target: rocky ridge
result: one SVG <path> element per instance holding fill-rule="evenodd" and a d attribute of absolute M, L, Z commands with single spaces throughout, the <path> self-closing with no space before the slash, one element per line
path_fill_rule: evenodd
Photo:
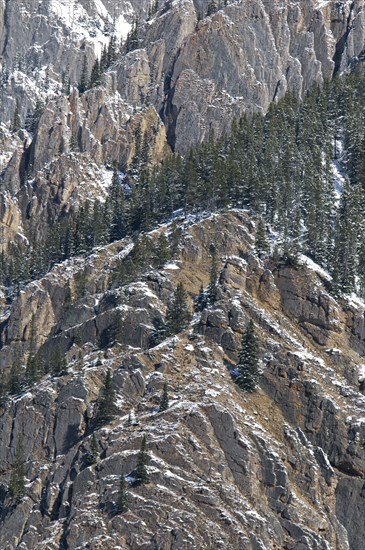
<path fill-rule="evenodd" d="M 59 378 L 45 377 L 37 387 L 12 399 L 0 417 L 0 456 L 2 516 L 0 547 L 13 548 L 215 548 L 359 549 L 363 543 L 364 413 L 363 376 L 364 304 L 350 297 L 336 302 L 328 292 L 332 282 L 326 273 L 304 257 L 296 268 L 257 258 L 253 251 L 255 224 L 244 211 L 229 211 L 218 215 L 181 222 L 183 231 L 180 252 L 163 270 L 147 270 L 136 282 L 120 287 L 112 282 L 111 272 L 118 256 L 127 256 L 133 244 L 126 240 L 98 250 L 91 256 L 56 266 L 46 277 L 29 285 L 12 305 L 10 313 L 4 303 L 1 360 L 4 366 L 14 351 L 28 353 L 32 312 L 38 325 L 36 347 L 42 346 L 46 355 L 58 343 L 68 350 L 68 374 Z M 156 315 L 162 317 L 171 292 L 178 281 L 183 282 L 191 297 L 197 294 L 201 284 L 207 285 L 210 265 L 209 248 L 214 241 L 221 265 L 218 301 L 195 316 L 188 330 L 151 348 L 147 345 Z M 247 320 L 252 318 L 260 334 L 262 370 L 259 390 L 251 395 L 241 393 L 230 378 Z M 111 369 L 119 412 L 113 423 L 95 431 L 101 453 L 96 465 L 88 466 L 84 459 L 90 444 L 93 409 L 107 369 Z M 131 483 L 142 435 L 147 434 L 151 484 L 128 488 L 130 512 L 115 516 L 114 507 L 119 476 L 123 473 Z M 8 509 L 6 489 L 19 435 L 23 434 L 26 459 L 27 495 L 17 507 Z M 96 344 L 118 316 L 125 327 L 116 342 L 107 341 L 100 352 Z M 157 410 L 163 382 L 168 381 L 171 408 L 161 414 Z M 88 285 L 79 296 L 77 272 L 86 269 Z M 170 228 L 165 225 L 151 235 L 153 239 Z M 129 411 L 134 410 L 137 420 L 128 426 Z M 74 343 L 75 329 L 81 341 Z M 66 301 L 61 293 L 71 293 Z"/>
<path fill-rule="evenodd" d="M 4 244 L 28 234 L 30 225 L 39 224 L 39 231 L 69 208 L 69 197 L 73 196 L 77 204 L 83 200 L 83 193 L 79 194 L 80 182 L 85 180 L 84 160 L 92 158 L 98 168 L 86 177 L 86 185 L 94 181 L 101 183 L 100 172 L 116 163 L 123 172 L 134 154 L 136 129 L 140 127 L 150 145 L 154 163 L 160 160 L 172 149 L 184 154 L 191 145 L 207 138 L 211 132 L 219 135 L 230 128 L 232 120 L 246 113 L 265 112 L 272 101 L 279 99 L 289 90 L 302 97 L 315 82 L 320 83 L 361 60 L 364 47 L 364 0 L 338 2 L 313 0 L 280 1 L 250 0 L 219 2 L 217 12 L 206 18 L 208 0 L 176 0 L 163 3 L 155 14 L 147 20 L 148 2 L 111 2 L 68 2 L 64 0 L 36 3 L 23 1 L 16 11 L 12 3 L 1 0 L 0 21 L 3 78 L 0 108 L 2 154 L 0 158 L 3 187 L 1 217 Z M 99 85 L 80 95 L 75 86 L 79 83 L 84 59 L 89 75 L 95 60 L 113 35 L 119 40 L 124 40 L 135 16 L 139 17 L 139 48 L 127 53 L 122 49 L 115 62 L 104 74 Z M 22 130 L 13 135 L 8 131 L 18 102 L 22 127 L 29 111 L 35 107 L 36 99 L 42 98 L 46 105 L 34 135 Z M 61 90 L 66 71 L 70 79 L 72 92 L 66 96 Z M 98 185 L 94 186 L 90 198 L 99 194 Z M 39 212 L 53 212 L 46 220 Z M 27 29 L 20 38 L 18 28 Z"/>

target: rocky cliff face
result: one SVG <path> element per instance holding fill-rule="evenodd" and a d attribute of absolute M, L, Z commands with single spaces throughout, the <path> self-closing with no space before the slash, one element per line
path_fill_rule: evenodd
<path fill-rule="evenodd" d="M 320 83 L 357 61 L 364 47 L 364 0 L 338 2 L 311 0 L 267 2 L 263 0 L 218 1 L 218 12 L 207 18 L 208 0 L 177 0 L 160 3 L 159 11 L 147 20 L 149 2 L 107 1 L 69 2 L 65 0 L 8 2 L 1 0 L 0 23 L 0 43 L 2 47 L 2 76 L 0 114 L 0 127 L 3 147 L 0 159 L 3 187 L 9 194 L 2 196 L 1 218 L 5 243 L 29 229 L 29 215 L 35 201 L 43 211 L 49 210 L 49 204 L 62 194 L 65 180 L 67 189 L 65 196 L 78 196 L 79 183 L 85 179 L 84 156 L 97 164 L 97 171 L 91 171 L 84 182 L 98 195 L 103 179 L 99 171 L 116 163 L 124 171 L 133 155 L 136 129 L 140 127 L 151 145 L 154 161 L 159 161 L 171 148 L 184 154 L 191 145 L 207 138 L 212 131 L 218 135 L 230 128 L 231 121 L 244 113 L 265 112 L 272 100 L 279 99 L 288 89 L 302 97 L 314 82 Z M 94 63 L 112 36 L 117 40 L 117 59 L 102 76 L 100 84 L 80 96 L 75 87 L 80 81 L 84 64 L 89 78 Z M 35 107 L 36 99 L 41 99 L 45 106 L 35 133 L 9 132 L 18 102 L 21 127 Z M 122 45 L 135 17 L 139 17 L 138 34 L 138 49 L 126 53 Z M 52 215 L 56 217 L 69 204 L 61 199 Z M 65 81 L 70 82 L 72 93 L 64 94 Z M 13 219 L 20 219 L 18 232 Z M 52 193 L 48 191 L 54 185 L 59 188 Z M 40 219 L 34 214 L 33 225 Z"/>
<path fill-rule="evenodd" d="M 136 244 L 128 238 L 59 264 L 43 277 L 22 289 L 11 301 L 0 293 L 0 368 L 7 373 L 15 362 L 23 363 L 38 350 L 48 366 L 56 349 L 66 354 L 67 372 L 61 376 L 44 375 L 38 383 L 0 403 L 0 548 L 43 549 L 115 548 L 158 549 L 362 549 L 364 537 L 364 399 L 365 304 L 354 298 L 333 299 L 330 276 L 303 256 L 295 268 L 254 254 L 255 224 L 244 211 L 228 210 L 223 214 L 177 220 L 183 236 L 176 256 L 162 269 L 145 269 L 128 284 L 121 284 L 117 272 Z M 263 112 L 289 90 L 302 98 L 311 86 L 344 71 L 364 59 L 365 1 L 299 0 L 217 0 L 217 11 L 207 17 L 209 0 L 167 0 L 151 16 L 149 0 L 20 0 L 0 0 L 1 90 L 0 114 L 1 250 L 13 241 L 26 244 L 32 230 L 42 231 L 86 199 L 105 199 L 114 167 L 126 171 L 135 153 L 137 132 L 149 143 L 154 163 L 170 152 L 186 153 L 191 145 L 229 130 L 232 120 L 245 113 Z M 211 243 L 216 244 L 220 275 L 217 301 L 196 315 L 187 330 L 153 347 L 151 338 L 178 281 L 184 284 L 191 300 L 208 281 Z M 261 377 L 258 392 L 248 395 L 239 391 L 232 378 L 242 334 L 248 320 L 253 319 L 260 338 Z M 99 453 L 95 464 L 88 464 L 95 407 L 108 370 L 117 396 L 117 414 L 107 426 L 94 430 Z M 112 36 L 117 42 L 115 57 L 96 85 L 81 93 L 77 88 L 85 65 L 87 76 Z M 24 444 L 26 495 L 15 507 L 7 489 L 21 438 Z M 132 485 L 142 436 L 147 435 L 150 483 L 144 486 Z M 115 503 L 120 475 L 128 480 L 129 512 L 116 515 Z M 124 42 L 137 17 L 137 47 L 127 52 Z M 170 408 L 158 413 L 161 390 L 167 381 L 170 393 Z M 151 244 L 173 228 L 166 224 L 148 235 Z M 44 102 L 34 126 L 28 122 L 38 99 Z"/>
<path fill-rule="evenodd" d="M 195 548 L 287 548 L 360 549 L 364 535 L 363 518 L 364 436 L 363 354 L 365 304 L 351 300 L 336 302 L 328 293 L 330 276 L 304 257 L 296 268 L 260 260 L 253 253 L 255 226 L 245 212 L 233 211 L 184 223 L 180 252 L 163 270 L 146 270 L 136 282 L 120 287 L 111 274 L 118 259 L 128 256 L 133 244 L 126 240 L 101 249 L 85 261 L 77 259 L 53 269 L 45 278 L 29 285 L 9 309 L 4 304 L 1 361 L 7 366 L 12 354 L 29 354 L 32 316 L 38 329 L 31 345 L 42 349 L 46 358 L 58 343 L 68 354 L 68 374 L 58 378 L 47 376 L 34 388 L 10 400 L 0 416 L 0 453 L 2 520 L 0 548 Z M 220 279 L 217 302 L 196 315 L 188 329 L 154 347 L 147 346 L 155 318 L 163 316 L 172 290 L 180 280 L 194 297 L 209 278 L 209 248 L 214 241 L 219 259 Z M 243 395 L 230 378 L 247 320 L 253 319 L 260 337 L 261 376 L 258 392 Z M 113 422 L 95 431 L 100 453 L 95 465 L 88 465 L 85 458 L 90 447 L 93 411 L 107 369 L 111 370 L 119 410 Z M 25 442 L 26 496 L 16 507 L 10 507 L 6 490 L 20 434 Z M 142 435 L 147 434 L 150 484 L 138 487 L 131 484 Z M 120 474 L 128 476 L 129 512 L 115 515 L 114 507 Z M 170 409 L 159 414 L 158 405 L 164 381 L 170 390 Z M 105 339 L 118 318 L 124 327 L 115 342 Z M 80 272 L 87 272 L 87 286 L 80 285 Z M 169 229 L 168 225 L 151 234 L 152 239 Z M 127 422 L 132 409 L 137 420 Z"/>

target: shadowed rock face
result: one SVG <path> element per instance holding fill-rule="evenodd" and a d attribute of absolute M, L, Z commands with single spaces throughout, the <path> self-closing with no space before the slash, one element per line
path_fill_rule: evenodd
<path fill-rule="evenodd" d="M 330 279 L 323 271 L 301 265 L 296 269 L 259 259 L 253 254 L 254 226 L 245 212 L 234 211 L 182 224 L 183 242 L 173 268 L 143 273 L 140 281 L 110 290 L 111 270 L 128 241 L 102 248 L 85 261 L 77 258 L 24 289 L 6 316 L 3 309 L 1 364 L 8 367 L 15 352 L 26 356 L 30 344 L 43 350 L 46 362 L 57 344 L 66 352 L 69 374 L 58 378 L 47 375 L 30 390 L 9 400 L 0 415 L 0 484 L 1 514 L 0 547 L 15 548 L 100 548 L 101 541 L 106 548 L 273 548 L 360 549 L 363 536 L 364 416 L 365 399 L 362 390 L 362 347 L 361 324 L 365 307 L 345 301 L 337 302 L 328 294 Z M 208 282 L 212 238 L 218 254 L 220 274 L 218 300 L 194 319 L 192 326 L 158 346 L 146 349 L 156 316 L 163 317 L 173 288 L 181 280 L 192 297 Z M 231 379 L 243 330 L 251 318 L 259 335 L 262 373 L 257 393 L 242 394 Z M 95 404 L 109 368 L 117 398 L 118 413 L 113 421 L 95 432 L 100 453 L 94 466 L 87 462 Z M 14 508 L 6 491 L 19 437 L 23 435 L 27 482 L 26 497 Z M 147 435 L 150 484 L 137 487 L 131 484 L 143 433 Z M 129 512 L 115 516 L 114 509 L 120 474 L 128 477 Z M 102 351 L 95 348 L 103 333 L 110 334 L 118 318 L 123 329 L 114 341 L 107 339 Z M 91 273 L 83 296 L 77 294 L 77 272 L 82 269 Z M 164 382 L 168 382 L 170 406 L 164 413 L 157 412 Z M 56 297 L 66 288 L 69 298 L 64 302 Z M 31 338 L 31 317 L 37 329 Z"/>
<path fill-rule="evenodd" d="M 266 112 L 271 101 L 280 99 L 288 89 L 300 97 L 316 82 L 320 84 L 334 73 L 343 71 L 358 58 L 364 47 L 364 0 L 338 2 L 313 0 L 279 1 L 250 0 L 218 2 L 219 11 L 206 18 L 208 0 L 177 0 L 160 3 L 160 9 L 146 22 L 150 1 L 97 0 L 69 2 L 65 0 L 5 2 L 0 0 L 0 39 L 3 75 L 0 108 L 0 138 L 3 154 L 0 160 L 3 185 L 10 193 L 2 197 L 1 220 L 4 224 L 5 243 L 27 233 L 31 215 L 41 230 L 70 205 L 70 196 L 75 205 L 84 199 L 80 182 L 89 188 L 89 197 L 100 195 L 100 185 L 90 185 L 102 181 L 101 168 L 116 163 L 124 171 L 134 154 L 135 131 L 140 126 L 150 145 L 153 159 L 156 163 L 172 149 L 185 154 L 194 143 L 205 140 L 213 131 L 217 136 L 230 129 L 232 120 L 245 113 Z M 85 59 L 88 77 L 97 58 L 113 33 L 118 39 L 116 62 L 102 75 L 100 84 L 80 96 L 76 89 L 80 81 Z M 18 103 L 22 126 L 35 107 L 36 99 L 41 99 L 46 105 L 34 136 L 23 131 L 10 135 L 9 130 Z M 139 19 L 139 49 L 126 53 L 120 46 L 137 15 Z M 71 95 L 64 93 L 65 79 L 71 83 Z M 94 170 L 87 174 L 84 167 L 94 162 Z"/>

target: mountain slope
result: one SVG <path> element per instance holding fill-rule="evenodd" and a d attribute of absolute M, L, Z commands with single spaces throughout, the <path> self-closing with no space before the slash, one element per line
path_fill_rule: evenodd
<path fill-rule="evenodd" d="M 364 293 L 365 241 L 363 237 L 364 120 L 362 76 L 365 37 L 364 0 L 170 0 L 151 3 L 146 0 L 0 0 L 1 88 L 0 117 L 0 210 L 1 274 L 0 321 L 0 549 L 214 549 L 362 549 L 364 537 L 364 404 L 365 304 L 347 289 Z M 242 392 L 235 382 L 241 339 L 250 319 L 259 338 L 260 372 L 258 389 L 251 394 Z M 179 282 L 186 288 L 192 320 L 184 329 L 167 334 L 170 301 Z M 136 483 L 143 437 L 147 443 L 149 484 Z M 126 485 L 129 511 L 117 510 L 123 478 Z M 333 274 L 298 252 L 299 244 Z M 257 247 L 261 224 L 261 238 L 268 239 L 270 252 Z M 168 410 L 160 411 L 162 392 L 169 392 Z M 215 300 L 205 298 L 213 277 Z M 341 83 L 327 80 L 351 72 Z M 106 394 L 113 414 L 102 408 Z"/>
<path fill-rule="evenodd" d="M 27 476 L 26 496 L 16 508 L 11 508 L 3 490 L 3 520 L 0 546 L 30 548 L 182 548 L 360 548 L 362 539 L 363 413 L 365 402 L 361 392 L 364 315 L 365 306 L 347 301 L 338 304 L 327 294 L 328 276 L 312 264 L 292 268 L 259 259 L 253 255 L 254 225 L 245 212 L 235 211 L 185 224 L 180 253 L 163 271 L 146 271 L 140 282 L 107 291 L 110 265 L 102 260 L 106 248 L 90 257 L 93 270 L 85 297 L 66 314 L 77 319 L 80 340 L 97 341 L 93 326 L 102 330 L 116 323 L 115 314 L 125 320 L 117 344 L 108 343 L 102 352 L 88 344 L 72 346 L 68 353 L 69 373 L 61 378 L 46 378 L 21 396 L 11 399 L 1 417 L 1 463 L 4 484 L 9 477 L 19 436 L 23 433 Z M 201 283 L 206 284 L 209 274 L 209 247 L 215 242 L 221 270 L 218 301 L 195 316 L 190 329 L 151 348 L 145 348 L 153 318 L 163 312 L 173 284 L 182 280 L 191 295 L 196 295 Z M 243 328 L 251 317 L 259 331 L 262 368 L 259 391 L 251 395 L 241 393 L 231 379 Z M 95 432 L 100 452 L 96 465 L 90 466 L 85 462 L 90 443 L 93 409 L 107 369 L 111 369 L 119 414 L 111 423 Z M 70 267 L 60 266 L 36 286 L 50 297 L 42 301 L 46 310 L 36 309 L 40 317 L 52 318 L 55 335 L 43 349 L 46 354 L 65 339 L 71 342 L 74 329 L 67 326 L 65 312 L 47 309 L 64 276 L 70 278 Z M 39 299 L 40 290 L 31 285 L 21 296 L 10 317 L 14 340 L 1 350 L 3 361 L 22 333 L 22 346 L 29 346 L 29 330 L 17 326 Z M 147 434 L 151 483 L 138 487 L 131 485 L 142 434 Z M 122 515 L 113 513 L 119 475 L 127 475 L 130 512 Z M 158 404 L 164 380 L 169 384 L 170 408 L 159 414 Z M 79 312 L 88 310 L 95 299 L 99 309 L 91 322 Z M 136 412 L 137 424 L 127 425 L 131 408 Z M 116 242 L 114 252 L 126 246 Z"/>

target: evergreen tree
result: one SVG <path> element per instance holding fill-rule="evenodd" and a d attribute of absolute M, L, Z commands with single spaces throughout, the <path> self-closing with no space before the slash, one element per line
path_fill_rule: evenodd
<path fill-rule="evenodd" d="M 99 85 L 100 83 L 101 71 L 100 67 L 100 63 L 98 59 L 97 58 L 92 69 L 90 79 L 89 88 L 95 87 Z"/>
<path fill-rule="evenodd" d="M 29 125 L 29 131 L 34 134 L 36 131 L 38 127 L 40 119 L 43 113 L 45 106 L 42 100 L 38 99 L 37 98 L 36 103 L 34 109 L 28 121 Z"/>
<path fill-rule="evenodd" d="M 338 212 L 336 226 L 336 232 L 333 264 L 333 275 L 335 292 L 341 291 L 348 293 L 355 290 L 356 267 L 359 240 L 360 215 L 360 206 L 362 202 L 363 193 L 359 185 L 352 185 L 349 180 L 346 180 L 342 193 L 340 205 Z"/>
<path fill-rule="evenodd" d="M 15 356 L 12 362 L 7 383 L 7 388 L 10 395 L 15 395 L 21 392 L 24 386 L 24 379 L 22 367 L 20 357 Z"/>
<path fill-rule="evenodd" d="M 60 345 L 56 345 L 56 346 L 52 351 L 50 358 L 50 364 L 49 369 L 50 373 L 54 376 L 64 376 L 67 372 L 67 363 L 65 355 L 61 351 Z"/>
<path fill-rule="evenodd" d="M 88 451 L 86 456 L 86 460 L 89 465 L 92 465 L 96 463 L 99 455 L 99 447 L 95 434 L 93 433 L 91 440 L 90 446 L 90 450 Z"/>
<path fill-rule="evenodd" d="M 120 478 L 119 482 L 119 486 L 115 507 L 117 513 L 123 513 L 127 512 L 129 508 L 128 504 L 127 485 L 125 479 L 123 475 L 121 475 Z"/>
<path fill-rule="evenodd" d="M 174 220 L 171 226 L 170 243 L 171 252 L 172 256 L 175 256 L 178 252 L 182 236 L 182 230 L 177 224 L 176 220 Z"/>
<path fill-rule="evenodd" d="M 172 300 L 169 304 L 167 308 L 166 320 L 167 334 L 172 335 L 179 333 L 187 327 L 191 319 L 191 314 L 187 305 L 187 294 L 181 281 L 177 286 Z"/>
<path fill-rule="evenodd" d="M 71 89 L 70 70 L 70 68 L 68 64 L 66 68 L 66 69 L 62 74 L 62 93 L 68 96 L 70 95 Z"/>
<path fill-rule="evenodd" d="M 108 369 L 106 376 L 105 381 L 96 406 L 96 413 L 94 422 L 96 427 L 100 427 L 110 422 L 114 418 L 117 413 L 117 408 L 115 404 L 115 392 L 112 385 L 111 373 Z"/>
<path fill-rule="evenodd" d="M 218 260 L 216 250 L 214 246 L 211 246 L 211 261 L 210 276 L 210 280 L 207 293 L 208 303 L 212 304 L 217 300 L 218 288 Z"/>
<path fill-rule="evenodd" d="M 359 247 L 357 274 L 359 282 L 359 293 L 364 300 L 365 296 L 365 238 L 364 229 L 362 229 L 362 234 Z"/>
<path fill-rule="evenodd" d="M 31 355 L 28 359 L 25 372 L 25 382 L 30 385 L 33 385 L 40 377 L 43 371 L 42 366 L 39 355 Z"/>
<path fill-rule="evenodd" d="M 116 59 L 116 39 L 115 35 L 112 35 L 109 42 L 107 53 L 107 63 L 109 67 Z"/>
<path fill-rule="evenodd" d="M 89 81 L 88 77 L 88 73 L 87 60 L 86 55 L 84 55 L 81 73 L 80 80 L 78 87 L 79 93 L 82 94 L 87 90 L 87 86 Z"/>
<path fill-rule="evenodd" d="M 237 366 L 238 376 L 237 374 L 236 382 L 241 389 L 248 392 L 253 392 L 256 388 L 259 374 L 258 367 L 258 360 L 259 344 L 257 336 L 256 336 L 253 322 L 250 320 L 243 335 L 241 349 L 239 353 L 239 359 Z"/>
<path fill-rule="evenodd" d="M 18 99 L 17 99 L 11 127 L 11 131 L 15 133 L 21 129 L 20 111 L 20 107 Z"/>
<path fill-rule="evenodd" d="M 165 235 L 161 234 L 158 238 L 154 253 L 154 257 L 153 259 L 155 267 L 161 268 L 171 257 L 171 252 L 170 248 L 169 241 Z"/>
<path fill-rule="evenodd" d="M 111 217 L 110 224 L 110 241 L 118 240 L 124 237 L 127 231 L 127 221 L 125 199 L 124 189 L 120 181 L 117 169 L 115 167 L 113 174 L 112 182 L 110 187 L 109 200 Z"/>
<path fill-rule="evenodd" d="M 162 412 L 168 409 L 169 407 L 168 387 L 167 382 L 165 382 L 163 388 L 162 396 L 161 396 L 159 408 L 159 412 Z"/>
<path fill-rule="evenodd" d="M 146 435 L 144 435 L 142 439 L 140 450 L 137 457 L 136 474 L 135 479 L 137 485 L 140 485 L 149 483 L 149 477 L 147 469 L 147 466 L 150 460 L 149 454 L 148 454 L 147 450 Z"/>
<path fill-rule="evenodd" d="M 9 492 L 13 502 L 17 504 L 21 501 L 25 494 L 25 476 L 24 465 L 25 461 L 24 452 L 23 441 L 22 437 L 19 437 L 15 456 L 15 460 L 13 464 L 9 484 Z"/>
<path fill-rule="evenodd" d="M 138 421 L 135 415 L 135 413 L 134 409 L 131 409 L 128 416 L 127 425 L 130 426 L 134 425 L 138 425 Z"/>
<path fill-rule="evenodd" d="M 260 257 L 261 257 L 266 254 L 270 251 L 270 247 L 266 236 L 266 230 L 264 222 L 262 218 L 260 217 L 257 224 L 257 228 L 255 238 L 255 248 L 259 256 Z"/>
<path fill-rule="evenodd" d="M 31 130 L 31 129 L 33 121 L 33 111 L 32 109 L 28 109 L 25 119 L 24 123 L 24 127 L 29 133 Z"/>
<path fill-rule="evenodd" d="M 70 152 L 77 152 L 78 150 L 78 143 L 76 137 L 73 135 L 71 135 L 69 142 L 69 146 Z"/>

